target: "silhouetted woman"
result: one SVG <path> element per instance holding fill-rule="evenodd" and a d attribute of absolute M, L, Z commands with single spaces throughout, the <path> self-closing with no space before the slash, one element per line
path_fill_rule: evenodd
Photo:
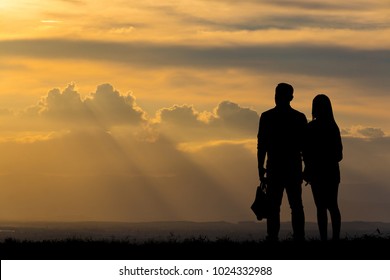
<path fill-rule="evenodd" d="M 319 94 L 313 99 L 312 108 L 312 115 L 313 119 L 308 123 L 305 135 L 303 157 L 305 165 L 304 176 L 304 180 L 311 185 L 312 192 L 317 211 L 317 221 L 321 240 L 327 240 L 328 211 L 329 211 L 332 225 L 333 240 L 339 240 L 340 236 L 341 220 L 341 216 L 338 204 L 338 191 L 340 180 L 340 172 L 339 163 L 343 157 L 343 149 L 339 127 L 334 119 L 332 107 L 330 99 L 325 94 Z"/>

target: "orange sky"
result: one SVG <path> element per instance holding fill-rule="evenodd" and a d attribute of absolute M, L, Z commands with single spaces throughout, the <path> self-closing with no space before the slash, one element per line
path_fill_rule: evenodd
<path fill-rule="evenodd" d="M 390 53 L 390 5 L 382 1 L 355 1 L 351 3 L 301 1 L 201 1 L 109 1 L 67 0 L 46 1 L 20 0 L 0 2 L 0 148 L 2 159 L 0 166 L 1 189 L 0 202 L 0 220 L 113 220 L 118 221 L 191 220 L 201 221 L 220 220 L 236 221 L 254 220 L 249 208 L 257 182 L 256 139 L 258 117 L 261 112 L 273 106 L 274 86 L 282 81 L 291 83 L 295 89 L 294 107 L 311 118 L 311 100 L 318 93 L 325 93 L 332 99 L 337 122 L 342 130 L 345 154 L 342 164 L 342 183 L 340 189 L 340 205 L 344 220 L 389 221 L 390 176 L 386 169 L 390 161 L 389 85 Z M 304 188 L 304 201 L 308 220 L 315 221 L 315 215 L 310 189 Z M 283 220 L 289 220 L 289 211 L 284 204 Z"/>

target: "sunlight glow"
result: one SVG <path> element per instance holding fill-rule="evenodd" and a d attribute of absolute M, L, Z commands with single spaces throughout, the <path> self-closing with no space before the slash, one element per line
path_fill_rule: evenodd
<path fill-rule="evenodd" d="M 42 20 L 39 22 L 44 23 L 60 23 L 63 21 L 55 20 Z"/>
<path fill-rule="evenodd" d="M 5 9 L 11 7 L 12 7 L 12 5 L 16 2 L 12 0 L 3 0 L 1 1 L 0 2 L 0 9 Z"/>
<path fill-rule="evenodd" d="M 302 112 L 311 120 L 311 103 L 316 93 L 325 93 L 331 98 L 335 116 L 342 132 L 345 145 L 342 180 L 340 201 L 345 203 L 345 217 L 360 219 L 370 205 L 365 199 L 369 195 L 376 205 L 388 205 L 390 174 L 384 170 L 390 161 L 390 112 L 389 108 L 390 4 L 382 0 L 341 1 L 330 0 L 313 3 L 309 0 L 293 1 L 249 1 L 169 0 L 165 1 L 81 0 L 0 0 L 0 173 L 2 188 L 0 199 L 0 219 L 34 219 L 147 221 L 176 219 L 191 220 L 251 220 L 253 216 L 249 208 L 254 188 L 259 182 L 256 157 L 258 121 L 261 113 L 275 106 L 275 85 L 286 81 L 294 86 L 293 108 Z M 390 208 L 376 206 L 366 217 L 382 217 L 389 222 Z M 315 220 L 315 210 L 307 205 L 308 216 Z M 282 219 L 289 220 L 289 211 L 284 212 Z M 310 188 L 304 188 L 305 195 L 311 197 Z"/>

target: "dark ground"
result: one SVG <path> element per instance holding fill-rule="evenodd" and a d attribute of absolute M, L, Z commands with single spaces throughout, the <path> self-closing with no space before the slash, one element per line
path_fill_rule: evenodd
<path fill-rule="evenodd" d="M 157 260 L 174 260 L 178 259 L 197 260 L 250 260 L 367 260 L 388 259 L 388 253 L 390 249 L 390 223 L 368 222 L 343 222 L 342 227 L 341 240 L 337 242 L 319 242 L 316 223 L 306 223 L 307 237 L 306 242 L 302 243 L 293 242 L 291 238 L 291 223 L 281 223 L 280 242 L 276 243 L 265 242 L 266 223 L 262 222 L 244 222 L 238 223 L 216 222 L 202 223 L 182 221 L 182 222 L 124 223 L 90 222 L 72 223 L 18 223 L 4 222 L 0 223 L 0 259 L 19 260 Z"/>
<path fill-rule="evenodd" d="M 321 242 L 317 240 L 310 240 L 300 243 L 287 239 L 276 243 L 271 243 L 264 241 L 233 241 L 226 238 L 211 241 L 204 237 L 190 238 L 182 240 L 173 239 L 165 241 L 155 241 L 151 240 L 141 243 L 135 243 L 130 241 L 106 240 L 87 240 L 77 239 L 30 241 L 22 241 L 9 238 L 0 243 L 0 259 L 5 260 L 82 260 L 86 259 L 91 260 L 174 260 L 182 259 L 187 260 L 387 260 L 390 247 L 390 237 L 363 236 L 358 238 L 349 239 L 345 238 L 337 242 Z"/>

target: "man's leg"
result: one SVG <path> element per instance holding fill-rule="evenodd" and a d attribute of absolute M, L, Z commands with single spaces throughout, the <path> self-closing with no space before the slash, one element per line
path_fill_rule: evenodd
<path fill-rule="evenodd" d="M 272 241 L 277 241 L 279 236 L 280 226 L 280 209 L 282 201 L 284 189 L 282 185 L 274 182 L 270 181 L 267 187 L 267 193 L 269 201 L 269 214 L 267 220 L 267 240 Z"/>
<path fill-rule="evenodd" d="M 289 203 L 291 210 L 291 214 L 294 240 L 301 241 L 305 240 L 305 219 L 303 207 L 302 196 L 302 187 L 300 182 L 291 184 L 289 184 L 286 188 Z"/>

